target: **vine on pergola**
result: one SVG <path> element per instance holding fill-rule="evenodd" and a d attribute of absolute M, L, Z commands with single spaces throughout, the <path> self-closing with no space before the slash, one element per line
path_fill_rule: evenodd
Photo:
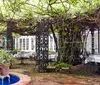
<path fill-rule="evenodd" d="M 100 13 L 96 14 L 97 10 L 95 13 L 94 10 L 98 8 L 100 4 L 100 0 L 62 0 L 36 0 L 38 1 L 30 0 L 7 0 L 3 0 L 2 6 L 3 4 L 3 8 L 1 7 L 0 13 L 0 17 L 1 21 L 5 21 L 7 22 L 12 20 L 13 21 L 17 23 L 15 24 L 13 24 L 15 28 L 14 27 L 13 31 L 20 34 L 31 34 L 36 30 L 34 30 L 37 21 L 41 22 L 42 19 L 40 18 L 45 18 L 46 21 L 51 25 L 50 28 L 52 30 L 50 30 L 53 34 L 57 48 L 56 49 L 59 53 L 59 58 L 58 60 L 62 61 L 66 61 L 69 63 L 74 63 L 76 64 L 79 58 L 79 55 L 83 46 L 83 42 L 82 37 L 83 37 L 86 30 L 92 27 L 98 26 L 100 21 Z M 58 44 L 57 39 L 55 35 L 55 31 L 57 31 L 59 36 L 59 47 Z M 4 12 L 1 10 L 5 10 L 6 12 L 2 13 Z M 35 16 L 36 18 L 33 17 Z M 80 63 L 79 61 L 78 63 Z"/>

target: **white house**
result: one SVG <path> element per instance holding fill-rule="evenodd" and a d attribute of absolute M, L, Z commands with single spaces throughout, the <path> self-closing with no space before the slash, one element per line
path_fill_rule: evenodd
<path fill-rule="evenodd" d="M 98 52 L 98 31 L 95 31 L 94 34 L 94 48 L 96 55 Z M 92 44 L 91 39 L 91 32 L 89 32 L 87 39 L 86 50 L 90 52 L 91 53 L 92 46 L 90 45 Z"/>
<path fill-rule="evenodd" d="M 15 49 L 17 49 L 22 51 L 31 52 L 29 51 L 36 52 L 36 36 L 19 36 L 21 37 L 16 37 L 14 40 L 15 44 L 14 45 Z M 48 46 L 50 51 L 54 51 L 55 53 L 56 47 L 53 36 L 53 34 L 50 34 L 49 37 L 48 42 L 49 42 Z M 94 45 L 95 53 L 98 53 L 98 31 L 95 31 L 94 34 Z M 91 54 L 91 32 L 89 32 L 87 39 L 86 50 L 90 52 Z M 57 38 L 57 33 L 56 36 Z"/>
<path fill-rule="evenodd" d="M 32 52 L 30 51 L 35 52 L 36 52 L 36 36 L 21 36 L 14 39 L 14 45 L 15 49 L 22 50 L 20 51 Z M 55 51 L 55 47 L 56 48 L 53 36 L 53 34 L 50 34 L 49 37 L 49 41 L 48 39 L 49 44 L 48 47 L 49 45 L 49 50 L 52 51 L 56 52 Z"/>

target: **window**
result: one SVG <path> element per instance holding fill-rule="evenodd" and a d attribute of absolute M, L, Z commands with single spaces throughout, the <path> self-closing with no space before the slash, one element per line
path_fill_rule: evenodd
<path fill-rule="evenodd" d="M 16 47 L 14 48 L 18 49 L 18 38 L 16 38 L 16 44 L 15 42 L 16 46 L 15 44 Z"/>
<path fill-rule="evenodd" d="M 50 50 L 53 50 L 53 37 L 50 37 Z"/>
<path fill-rule="evenodd" d="M 31 38 L 31 50 L 34 50 L 34 38 Z"/>
<path fill-rule="evenodd" d="M 26 42 L 26 50 L 29 50 L 29 39 L 27 37 Z"/>
<path fill-rule="evenodd" d="M 25 50 L 25 39 L 23 39 L 23 50 Z"/>
<path fill-rule="evenodd" d="M 19 48 L 21 51 L 22 47 L 22 39 L 20 39 L 19 43 L 20 41 L 20 48 Z"/>

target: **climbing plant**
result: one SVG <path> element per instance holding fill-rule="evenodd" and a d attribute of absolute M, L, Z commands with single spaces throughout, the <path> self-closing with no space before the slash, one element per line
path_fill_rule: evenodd
<path fill-rule="evenodd" d="M 82 38 L 87 29 L 87 25 L 88 26 L 88 30 L 92 25 L 94 29 L 95 27 L 95 26 L 99 25 L 100 20 L 99 15 L 100 14 L 98 11 L 98 15 L 94 12 L 96 12 L 95 10 L 99 8 L 100 4 L 100 0 L 2 0 L 0 6 L 0 21 L 5 23 L 10 21 L 11 23 L 14 22 L 14 24 L 10 26 L 14 27 L 13 30 L 13 31 L 18 33 L 21 34 L 32 34 L 34 31 L 34 29 L 37 24 L 36 21 L 41 22 L 42 18 L 44 18 L 47 23 L 49 23 L 51 31 L 53 34 L 56 46 L 56 49 L 59 54 L 58 60 L 70 63 L 76 64 L 81 62 L 79 56 L 83 47 L 83 43 L 84 39 Z M 58 41 L 55 35 L 55 30 L 58 33 L 59 39 Z M 7 26 L 10 30 L 10 27 L 6 25 L 6 28 Z M 75 62 L 78 61 L 80 62 Z"/>

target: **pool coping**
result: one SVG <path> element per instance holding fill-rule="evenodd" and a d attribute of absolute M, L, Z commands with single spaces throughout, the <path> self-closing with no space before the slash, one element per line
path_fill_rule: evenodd
<path fill-rule="evenodd" d="M 20 80 L 16 83 L 10 85 L 30 85 L 31 81 L 32 80 L 30 76 L 19 73 L 15 72 L 10 72 L 9 74 L 13 75 L 20 78 Z"/>

